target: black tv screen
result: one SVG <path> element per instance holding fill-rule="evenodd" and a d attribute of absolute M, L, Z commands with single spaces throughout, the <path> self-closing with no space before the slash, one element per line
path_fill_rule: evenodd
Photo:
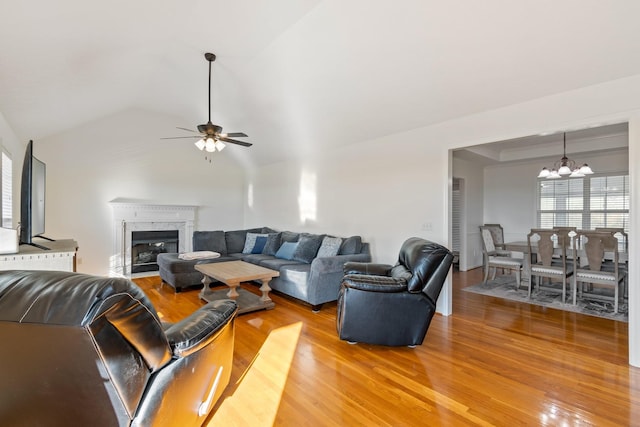
<path fill-rule="evenodd" d="M 42 247 L 33 243 L 32 238 L 41 235 L 45 232 L 45 200 L 46 178 L 46 164 L 33 156 L 33 141 L 29 141 L 26 150 L 23 165 L 21 187 L 20 239 L 20 244 L 27 244 Z"/>

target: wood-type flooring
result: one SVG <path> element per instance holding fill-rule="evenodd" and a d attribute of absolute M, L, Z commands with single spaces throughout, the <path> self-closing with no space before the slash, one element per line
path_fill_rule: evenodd
<path fill-rule="evenodd" d="M 640 424 L 640 369 L 628 365 L 628 329 L 625 323 L 464 292 L 460 289 L 481 280 L 481 270 L 477 269 L 466 273 L 453 272 L 453 313 L 450 317 L 436 314 L 422 346 L 416 348 L 375 346 L 364 344 L 351 345 L 338 339 L 335 326 L 336 303 L 326 304 L 319 313 L 313 313 L 308 305 L 277 293 L 270 293 L 276 308 L 240 315 L 236 321 L 234 361 L 230 384 L 204 425 L 211 426 L 485 426 L 543 425 L 554 426 L 627 426 Z M 166 321 L 179 321 L 204 304 L 196 289 L 176 293 L 156 276 L 134 280 L 147 294 Z M 242 285 L 257 292 L 257 286 Z"/>

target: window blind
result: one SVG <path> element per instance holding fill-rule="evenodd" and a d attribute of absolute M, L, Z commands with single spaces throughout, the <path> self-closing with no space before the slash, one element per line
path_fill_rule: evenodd
<path fill-rule="evenodd" d="M 13 228 L 13 223 L 12 212 L 13 208 L 12 197 L 12 159 L 2 150 L 2 159 L 0 164 L 1 174 L 0 173 L 1 184 L 0 188 L 2 204 L 1 217 L 1 226 L 7 228 Z"/>
<path fill-rule="evenodd" d="M 593 229 L 597 227 L 623 228 L 627 233 L 629 222 L 629 175 L 613 174 L 609 175 L 588 176 L 583 178 L 564 178 L 552 180 L 538 180 L 538 210 L 537 215 L 539 228 L 552 228 L 558 226 L 576 227 L 580 229 Z"/>

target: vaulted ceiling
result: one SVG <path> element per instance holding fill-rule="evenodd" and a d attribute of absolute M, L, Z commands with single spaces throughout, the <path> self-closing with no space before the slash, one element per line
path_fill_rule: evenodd
<path fill-rule="evenodd" d="M 224 126 L 225 131 L 243 131 L 250 135 L 256 163 L 268 163 L 290 155 L 308 155 L 327 148 L 358 142 L 640 73 L 640 36 L 637 23 L 640 2 L 585 0 L 511 2 L 507 1 L 365 0 L 268 0 L 150 0 L 94 2 L 83 0 L 57 0 L 52 2 L 25 0 L 4 7 L 0 16 L 0 110 L 21 140 L 43 138 L 130 108 L 141 108 L 174 116 L 181 120 L 155 132 L 165 136 L 177 135 L 174 126 L 195 127 L 207 118 L 207 64 L 202 54 L 209 51 L 218 55 L 213 68 L 213 122 Z"/>

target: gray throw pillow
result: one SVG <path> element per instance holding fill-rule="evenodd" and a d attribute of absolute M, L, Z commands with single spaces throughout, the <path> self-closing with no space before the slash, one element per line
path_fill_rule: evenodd
<path fill-rule="evenodd" d="M 340 249 L 342 242 L 342 238 L 327 236 L 325 236 L 319 249 L 317 253 L 317 258 L 324 257 L 332 257 L 337 255 Z"/>
<path fill-rule="evenodd" d="M 362 248 L 362 242 L 360 236 L 352 236 L 344 240 L 340 249 L 339 254 L 344 255 L 348 255 L 357 254 L 361 252 Z"/>
<path fill-rule="evenodd" d="M 293 254 L 293 260 L 307 263 L 311 263 L 315 257 L 322 242 L 323 236 L 321 235 L 305 234 L 301 234 L 298 241 L 298 245 L 296 249 Z"/>
<path fill-rule="evenodd" d="M 287 231 L 283 231 L 281 234 L 281 240 L 283 243 L 286 242 L 297 242 L 299 238 L 300 234 L 295 232 Z"/>
<path fill-rule="evenodd" d="M 281 233 L 270 233 L 267 238 L 267 242 L 263 249 L 262 254 L 268 255 L 275 256 L 281 244 Z"/>

